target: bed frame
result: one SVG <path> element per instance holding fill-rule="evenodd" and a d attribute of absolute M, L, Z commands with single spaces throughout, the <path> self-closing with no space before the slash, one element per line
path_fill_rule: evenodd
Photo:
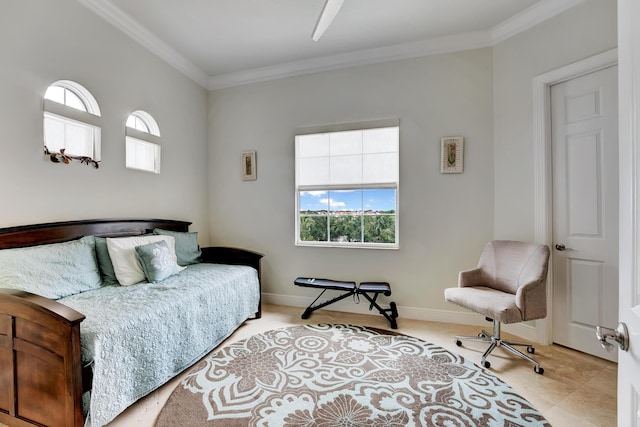
<path fill-rule="evenodd" d="M 58 302 L 23 291 L 0 289 L 0 423 L 18 427 L 31 426 L 83 427 L 82 393 L 91 389 L 91 371 L 82 367 L 80 340 L 80 324 L 85 319 L 84 315 Z M 106 237 L 134 236 L 149 233 L 155 228 L 186 232 L 191 222 L 159 219 L 99 219 L 38 224 L 0 229 L 0 249 L 16 248 L 69 241 L 90 235 Z M 258 253 L 234 248 L 210 247 L 202 249 L 202 261 L 251 266 L 256 268 L 260 281 L 260 261 L 263 255 Z M 261 317 L 261 302 L 255 317 Z"/>

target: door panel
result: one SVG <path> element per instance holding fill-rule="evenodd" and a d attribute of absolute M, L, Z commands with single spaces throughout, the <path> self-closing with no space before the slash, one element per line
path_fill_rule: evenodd
<path fill-rule="evenodd" d="M 606 353 L 594 338 L 596 325 L 617 324 L 618 212 L 617 84 L 617 67 L 614 66 L 555 85 L 551 87 L 552 154 L 553 160 L 553 239 L 556 246 L 553 252 L 553 342 L 611 360 L 617 360 L 617 353 Z"/>
<path fill-rule="evenodd" d="M 567 146 L 567 164 L 565 165 L 568 188 L 567 195 L 569 236 L 580 236 L 601 237 L 601 213 L 600 209 L 601 193 L 601 178 L 598 173 L 598 165 L 602 162 L 601 153 L 601 144 L 600 131 L 586 134 L 572 135 L 568 137 L 566 142 Z"/>
<path fill-rule="evenodd" d="M 640 27 L 636 19 L 640 14 L 640 2 L 633 0 L 618 0 L 619 65 L 620 69 L 619 79 L 620 117 L 619 121 L 620 137 L 620 154 L 619 158 L 620 172 L 620 245 L 619 320 L 627 325 L 629 336 L 629 351 L 620 351 L 618 370 L 618 425 L 632 427 L 640 425 L 640 273 L 640 153 L 638 149 L 640 145 Z"/>

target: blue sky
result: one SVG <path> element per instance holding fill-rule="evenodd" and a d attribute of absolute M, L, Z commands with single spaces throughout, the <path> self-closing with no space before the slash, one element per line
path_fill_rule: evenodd
<path fill-rule="evenodd" d="M 395 189 L 379 189 L 377 190 L 359 190 L 337 191 L 308 191 L 300 193 L 300 210 L 325 210 L 329 209 L 334 210 L 349 210 L 358 211 L 362 209 L 364 203 L 364 210 L 384 211 L 389 210 L 395 210 Z"/>

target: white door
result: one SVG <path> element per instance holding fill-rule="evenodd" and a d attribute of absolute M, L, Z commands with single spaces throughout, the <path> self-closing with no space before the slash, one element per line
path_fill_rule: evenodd
<path fill-rule="evenodd" d="M 627 325 L 629 333 L 629 350 L 619 352 L 618 377 L 618 426 L 640 426 L 640 334 L 640 165 L 640 27 L 637 22 L 640 11 L 640 3 L 636 0 L 618 0 L 619 64 L 620 123 L 619 127 L 620 173 L 620 245 L 619 320 Z"/>
<path fill-rule="evenodd" d="M 607 353 L 593 337 L 597 325 L 616 325 L 618 314 L 618 104 L 617 67 L 613 66 L 551 86 L 551 131 L 553 170 L 553 301 L 553 342 L 610 360 L 617 361 L 617 349 Z"/>

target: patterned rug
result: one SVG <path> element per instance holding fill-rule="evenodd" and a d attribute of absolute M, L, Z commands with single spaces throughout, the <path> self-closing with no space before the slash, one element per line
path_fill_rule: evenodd
<path fill-rule="evenodd" d="M 442 348 L 415 338 L 387 331 L 352 325 L 323 324 L 290 327 L 266 332 L 232 344 L 213 353 L 195 366 L 178 386 L 159 415 L 157 427 L 192 426 L 267 426 L 274 427 L 395 426 L 496 426 L 505 427 L 528 426 L 549 426 L 541 414 L 509 386 L 491 373 Z"/>

